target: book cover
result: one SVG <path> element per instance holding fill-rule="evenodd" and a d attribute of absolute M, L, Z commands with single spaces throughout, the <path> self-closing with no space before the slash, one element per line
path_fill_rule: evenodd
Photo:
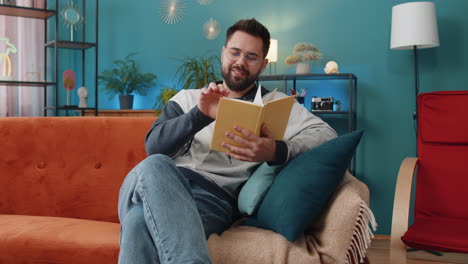
<path fill-rule="evenodd" d="M 258 101 L 258 98 L 262 99 L 259 91 L 255 101 L 251 102 L 225 97 L 221 98 L 219 103 L 217 115 L 214 127 L 213 137 L 210 146 L 212 150 L 224 152 L 230 151 L 222 146 L 223 141 L 233 145 L 239 146 L 236 142 L 225 136 L 226 131 L 230 131 L 240 136 L 244 136 L 233 129 L 235 125 L 248 129 L 258 136 L 260 135 L 262 123 L 266 123 L 268 127 L 273 133 L 275 140 L 282 140 L 286 129 L 295 96 L 290 96 L 270 101 L 266 100 L 267 102 Z M 273 93 L 269 98 L 273 98 L 275 91 Z M 262 90 L 259 87 L 258 91 Z"/>

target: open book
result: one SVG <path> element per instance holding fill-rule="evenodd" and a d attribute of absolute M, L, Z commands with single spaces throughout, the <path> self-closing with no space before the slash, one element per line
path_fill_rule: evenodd
<path fill-rule="evenodd" d="M 213 150 L 224 152 L 230 151 L 221 145 L 225 142 L 233 145 L 240 146 L 234 141 L 224 135 L 228 131 L 243 136 L 233 129 L 235 125 L 248 129 L 256 135 L 260 136 L 262 123 L 265 123 L 272 132 L 274 136 L 275 140 L 282 140 L 286 129 L 295 96 L 291 96 L 273 100 L 276 93 L 276 89 L 268 94 L 262 100 L 261 91 L 261 86 L 259 86 L 257 92 L 254 102 L 245 101 L 238 99 L 224 97 L 220 99 L 214 129 L 213 135 L 210 147 Z"/>

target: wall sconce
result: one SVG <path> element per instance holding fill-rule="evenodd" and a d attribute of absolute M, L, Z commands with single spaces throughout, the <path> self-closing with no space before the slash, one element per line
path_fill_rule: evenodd
<path fill-rule="evenodd" d="M 278 40 L 276 39 L 270 39 L 270 44 L 269 51 L 266 57 L 267 60 L 268 58 L 269 64 L 268 62 L 269 66 L 270 73 L 271 75 L 271 63 L 274 63 L 274 72 L 276 75 L 276 63 L 278 59 Z"/>

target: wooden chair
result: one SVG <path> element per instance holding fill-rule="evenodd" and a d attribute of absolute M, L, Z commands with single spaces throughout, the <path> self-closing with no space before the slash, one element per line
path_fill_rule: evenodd
<path fill-rule="evenodd" d="M 406 158 L 401 165 L 397 181 L 394 202 L 391 237 L 390 258 L 390 263 L 405 264 L 408 257 L 442 262 L 463 263 L 468 263 L 468 132 L 468 91 L 443 91 L 419 94 L 418 99 L 418 115 L 417 158 Z M 416 173 L 416 192 L 414 206 L 414 221 L 408 229 L 409 212 L 413 179 Z M 412 252 L 414 248 L 419 251 Z"/>

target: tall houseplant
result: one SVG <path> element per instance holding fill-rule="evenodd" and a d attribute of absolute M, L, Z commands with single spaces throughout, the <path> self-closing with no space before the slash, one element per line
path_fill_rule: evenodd
<path fill-rule="evenodd" d="M 155 79 L 157 79 L 156 75 L 152 73 L 140 73 L 137 67 L 135 60 L 132 57 L 137 53 L 130 53 L 122 60 L 114 60 L 115 69 L 103 71 L 101 75 L 98 76 L 99 83 L 103 85 L 102 90 L 108 94 L 110 100 L 117 94 L 119 94 L 120 108 L 123 109 L 133 109 L 133 94 L 147 95 L 146 91 L 151 87 L 155 85 Z"/>
<path fill-rule="evenodd" d="M 205 55 L 203 56 L 198 56 L 192 57 L 186 56 L 182 59 L 177 60 L 182 63 L 178 68 L 176 74 L 179 78 L 179 83 L 182 89 L 196 89 L 204 87 L 207 84 L 214 81 L 219 80 L 219 74 L 216 73 L 215 68 L 220 68 L 215 64 L 220 64 L 220 60 L 219 56 L 213 55 L 209 56 Z"/>

